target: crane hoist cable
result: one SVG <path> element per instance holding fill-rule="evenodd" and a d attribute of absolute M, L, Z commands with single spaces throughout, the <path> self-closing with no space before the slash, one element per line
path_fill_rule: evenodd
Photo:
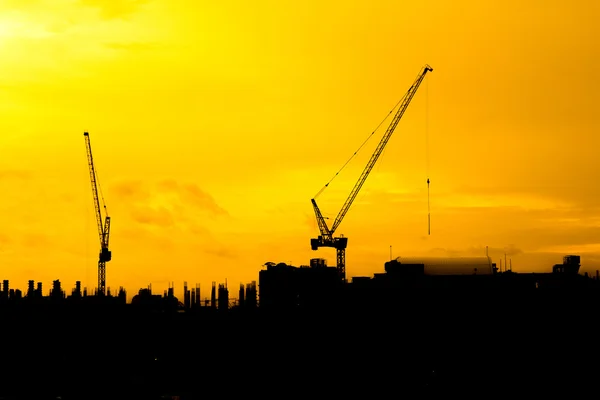
<path fill-rule="evenodd" d="M 334 175 L 317 193 L 313 198 L 316 199 L 343 170 L 365 145 L 369 140 L 378 130 L 381 126 L 390 116 L 394 111 L 403 101 L 407 94 L 405 94 L 396 104 L 384 118 L 377 126 L 367 137 L 364 141 L 359 147 Z"/>
<path fill-rule="evenodd" d="M 98 185 L 98 189 L 102 203 L 103 208 L 105 212 L 105 216 L 109 215 L 108 214 L 107 208 L 103 194 L 102 187 L 98 175 L 98 170 L 96 166 L 95 168 L 96 176 L 96 180 Z"/>
<path fill-rule="evenodd" d="M 426 101 L 425 110 L 426 114 L 425 121 L 426 160 L 427 190 L 427 196 L 428 218 L 428 235 L 432 234 L 431 233 L 430 193 L 430 171 L 429 142 L 429 80 L 426 76 L 426 83 L 425 81 L 426 89 Z"/>

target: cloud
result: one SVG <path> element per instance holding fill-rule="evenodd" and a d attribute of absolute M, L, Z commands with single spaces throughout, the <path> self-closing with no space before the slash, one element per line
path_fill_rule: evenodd
<path fill-rule="evenodd" d="M 236 254 L 232 251 L 228 249 L 223 247 L 224 248 L 215 249 L 211 248 L 207 249 L 204 250 L 205 253 L 216 256 L 221 258 L 234 259 L 238 258 L 237 254 Z"/>
<path fill-rule="evenodd" d="M 158 188 L 167 192 L 177 194 L 184 203 L 210 212 L 215 215 L 228 215 L 227 211 L 218 205 L 212 196 L 204 191 L 194 184 L 180 184 L 173 180 L 165 180 L 158 183 Z"/>
<path fill-rule="evenodd" d="M 566 182 L 553 182 L 541 183 L 495 182 L 493 186 L 486 186 L 462 185 L 452 190 L 457 195 L 441 194 L 434 195 L 443 201 L 449 197 L 453 197 L 477 200 L 486 205 L 492 204 L 501 205 L 517 205 L 524 208 L 576 208 L 584 210 L 600 210 L 600 206 L 596 201 L 600 193 L 600 189 L 595 185 L 589 185 L 584 182 L 576 182 L 582 177 L 574 177 L 572 181 Z M 591 177 L 591 181 L 597 177 Z"/>
<path fill-rule="evenodd" d="M 79 4 L 86 6 L 98 8 L 103 19 L 107 19 L 125 18 L 135 13 L 144 5 L 150 2 L 150 0 L 80 0 Z"/>
<path fill-rule="evenodd" d="M 195 235 L 207 236 L 209 231 L 197 222 L 206 218 L 197 214 L 207 212 L 213 216 L 221 216 L 228 215 L 227 211 L 218 205 L 214 198 L 194 184 L 182 184 L 172 179 L 161 181 L 154 185 L 137 180 L 121 182 L 111 187 L 112 193 L 118 197 L 121 204 L 125 204 L 130 211 L 130 215 L 133 220 L 140 224 L 157 226 L 162 228 L 175 226 L 184 227 Z"/>
<path fill-rule="evenodd" d="M 524 251 L 512 244 L 505 247 L 489 247 L 488 252 L 491 259 L 498 265 L 505 262 L 504 253 L 511 262 L 513 271 L 522 273 L 539 272 L 550 272 L 553 265 L 562 263 L 563 256 L 570 254 L 581 255 L 581 273 L 587 272 L 594 273 L 596 269 L 600 269 L 600 246 L 597 246 L 595 250 L 588 251 L 585 247 L 574 249 L 566 248 L 544 249 L 540 251 Z M 445 257 L 462 257 L 485 256 L 485 246 L 473 246 L 465 248 L 433 248 L 425 252 L 424 256 Z M 423 256 L 418 254 L 414 256 Z"/>
<path fill-rule="evenodd" d="M 25 247 L 32 248 L 48 247 L 51 243 L 49 236 L 39 233 L 25 233 L 21 239 L 22 243 Z"/>
<path fill-rule="evenodd" d="M 0 250 L 1 252 L 4 248 L 4 245 L 6 245 L 10 243 L 11 241 L 9 236 L 4 234 L 0 233 Z"/>
<path fill-rule="evenodd" d="M 454 257 L 459 257 L 464 255 L 465 251 L 464 250 L 460 250 L 443 248 L 432 248 L 427 252 L 429 255 L 443 257 L 441 256 Z"/>
<path fill-rule="evenodd" d="M 43 0 L 4 0 L 0 6 L 0 10 L 21 10 L 26 11 L 30 10 L 32 6 L 39 6 L 43 4 Z"/>
<path fill-rule="evenodd" d="M 6 169 L 8 170 L 0 170 L 0 180 L 4 180 L 13 179 L 24 180 L 29 179 L 33 176 L 32 175 L 30 171 L 22 170 Z"/>
<path fill-rule="evenodd" d="M 173 225 L 175 221 L 172 213 L 164 207 L 153 208 L 146 206 L 139 206 L 132 210 L 131 215 L 134 220 L 135 221 L 142 224 L 156 225 L 162 227 L 168 227 Z"/>
<path fill-rule="evenodd" d="M 157 251 L 171 251 L 176 247 L 173 238 L 159 234 L 150 230 L 139 227 L 125 227 L 122 231 L 123 236 L 129 240 L 137 246 L 141 244 L 142 248 L 146 249 L 146 254 L 148 254 L 147 249 L 160 249 Z"/>
<path fill-rule="evenodd" d="M 159 48 L 159 44 L 152 42 L 111 42 L 105 44 L 105 47 L 115 50 L 124 51 L 142 51 L 151 50 Z"/>
<path fill-rule="evenodd" d="M 402 191 L 388 190 L 370 189 L 364 190 L 364 191 L 360 193 L 358 197 L 365 197 L 370 203 L 378 204 L 383 202 L 388 203 L 422 203 L 427 201 L 427 192 L 422 190 L 409 191 L 401 192 Z"/>
<path fill-rule="evenodd" d="M 513 243 L 503 247 L 492 247 L 488 246 L 488 249 L 484 246 L 471 246 L 467 248 L 463 251 L 466 255 L 470 255 L 477 256 L 477 255 L 484 256 L 486 253 L 486 249 L 490 256 L 504 254 L 508 256 L 513 256 L 523 254 L 523 250 L 517 247 Z"/>
<path fill-rule="evenodd" d="M 128 200 L 144 200 L 149 198 L 150 194 L 148 188 L 140 181 L 128 181 L 124 182 L 118 183 L 111 188 L 115 194 L 123 199 Z"/>
<path fill-rule="evenodd" d="M 527 248 L 535 250 L 544 248 L 562 246 L 583 246 L 592 245 L 600 243 L 600 226 L 587 226 L 575 224 L 571 226 L 558 226 L 551 229 L 545 227 L 521 228 L 512 233 L 513 239 L 527 246 Z"/>
<path fill-rule="evenodd" d="M 444 257 L 475 257 L 479 256 L 484 257 L 486 253 L 486 246 L 472 246 L 464 248 L 433 248 L 426 252 L 428 255 Z M 488 246 L 487 252 L 490 257 L 497 257 L 501 255 L 514 256 L 524 254 L 524 251 L 513 244 L 511 244 L 504 247 L 492 247 Z"/>

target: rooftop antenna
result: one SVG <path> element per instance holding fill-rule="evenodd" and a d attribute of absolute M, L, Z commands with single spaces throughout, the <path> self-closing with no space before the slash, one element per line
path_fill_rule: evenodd
<path fill-rule="evenodd" d="M 512 259 L 509 259 L 509 268 L 511 272 L 512 270 Z"/>
<path fill-rule="evenodd" d="M 508 265 L 507 260 L 507 256 L 505 252 L 504 254 L 505 258 L 504 262 L 505 268 L 505 272 L 507 269 Z"/>
<path fill-rule="evenodd" d="M 392 245 L 390 245 L 390 261 L 392 261 Z"/>

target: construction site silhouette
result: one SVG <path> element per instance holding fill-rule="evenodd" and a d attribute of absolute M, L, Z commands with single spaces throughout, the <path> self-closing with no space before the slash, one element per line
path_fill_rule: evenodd
<path fill-rule="evenodd" d="M 427 264 L 403 264 L 400 259 L 385 262 L 385 271 L 372 277 L 356 277 L 347 282 L 340 280 L 337 267 L 328 267 L 324 259 L 315 259 L 305 267 L 268 263 L 259 273 L 259 284 L 240 285 L 237 302 L 232 306 L 226 285 L 212 286 L 210 300 L 200 301 L 199 288 L 185 289 L 183 302 L 174 296 L 172 288 L 158 296 L 149 288 L 141 289 L 128 304 L 123 289 L 115 296 L 83 293 L 79 282 L 68 296 L 57 280 L 47 295 L 31 280 L 25 295 L 4 280 L 0 300 L 0 311 L 5 343 L 1 393 L 19 398 L 36 398 L 47 393 L 64 398 L 101 398 L 126 391 L 128 397 L 162 395 L 198 398 L 218 381 L 249 384 L 267 379 L 260 390 L 265 395 L 287 393 L 314 393 L 383 395 L 391 390 L 401 393 L 442 394 L 511 390 L 528 387 L 537 390 L 579 387 L 592 377 L 585 363 L 581 364 L 577 335 L 595 332 L 595 315 L 600 287 L 599 278 L 579 274 L 579 256 L 569 255 L 549 273 L 525 274 L 499 270 L 490 260 L 487 271 L 477 270 L 450 275 L 433 274 Z"/>
<path fill-rule="evenodd" d="M 528 390 L 539 393 L 594 388 L 596 343 L 581 342 L 595 339 L 600 276 L 580 273 L 581 257 L 569 254 L 545 273 L 515 273 L 506 260 L 499 267 L 490 257 L 435 259 L 400 258 L 383 261 L 382 272 L 370 276 L 346 277 L 347 236 L 333 236 L 376 163 L 426 75 L 434 70 L 426 64 L 401 100 L 388 115 L 393 119 L 330 228 L 315 201 L 341 170 L 311 200 L 320 234 L 309 241 L 312 251 L 324 247 L 336 248 L 335 267 L 322 258 L 312 258 L 307 266 L 268 262 L 258 273 L 257 281 L 240 285 L 233 296 L 227 284 L 212 283 L 209 296 L 202 297 L 199 284 L 189 288 L 185 281 L 182 299 L 175 296 L 173 285 L 156 294 L 151 286 L 139 289 L 129 302 L 125 287 L 111 293 L 105 265 L 113 259 L 109 246 L 111 221 L 97 178 L 89 132 L 84 135 L 99 241 L 97 286 L 89 291 L 78 280 L 68 295 L 59 279 L 46 291 L 41 282 L 29 281 L 25 291 L 4 280 L 0 292 L 0 319 L 3 335 L 0 399 L 170 398 L 184 400 L 222 394 L 265 397 L 331 397 L 354 396 L 375 398 L 404 395 L 408 397 L 503 394 L 517 396 Z"/>

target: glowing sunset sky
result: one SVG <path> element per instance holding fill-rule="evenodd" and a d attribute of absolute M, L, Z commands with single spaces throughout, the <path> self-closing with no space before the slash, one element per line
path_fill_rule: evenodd
<path fill-rule="evenodd" d="M 58 278 L 69 293 L 76 280 L 95 288 L 99 242 L 95 223 L 83 133 L 89 131 L 101 186 L 112 221 L 111 245 L 113 260 L 107 264 L 107 287 L 125 286 L 131 293 L 150 283 L 162 291 L 172 280 L 179 292 L 184 280 L 202 285 L 204 297 L 212 281 L 230 283 L 233 295 L 239 283 L 257 280 L 260 267 L 267 261 L 307 264 L 312 257 L 323 257 L 335 265 L 335 249 L 310 250 L 310 239 L 318 234 L 310 200 L 337 171 L 406 92 L 425 63 L 434 67 L 417 93 L 384 152 L 337 233 L 348 236 L 347 276 L 380 273 L 392 247 L 394 255 L 485 255 L 485 245 L 496 262 L 507 247 L 516 272 L 548 270 L 566 254 L 581 254 L 583 271 L 600 268 L 600 111 L 600 4 L 590 1 L 397 1 L 327 2 L 231 1 L 225 2 L 149 0 L 13 0 L 0 2 L 0 216 L 0 277 L 25 290 L 28 278 L 43 282 L 46 290 Z M 387 122 L 317 200 L 324 214 L 334 219 L 383 133 Z M 432 235 L 427 235 L 427 177 L 431 179 Z"/>

